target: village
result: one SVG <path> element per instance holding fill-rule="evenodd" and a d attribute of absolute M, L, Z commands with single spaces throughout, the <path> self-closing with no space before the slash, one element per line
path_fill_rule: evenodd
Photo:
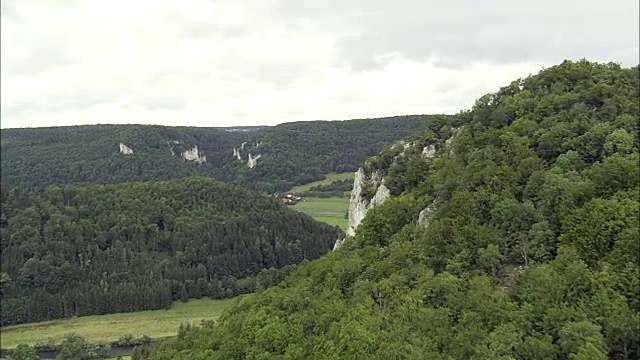
<path fill-rule="evenodd" d="M 302 200 L 302 197 L 292 192 L 288 192 L 284 193 L 278 193 L 274 194 L 275 197 L 284 204 L 289 205 L 294 205 L 298 203 L 298 202 Z"/>

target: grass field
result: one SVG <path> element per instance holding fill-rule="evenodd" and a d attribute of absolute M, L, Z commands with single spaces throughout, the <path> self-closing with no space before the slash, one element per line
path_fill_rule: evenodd
<path fill-rule="evenodd" d="M 336 197 L 326 198 L 318 198 L 304 197 L 302 201 L 297 204 L 292 206 L 295 210 L 305 213 L 311 216 L 317 221 L 326 223 L 333 226 L 337 226 L 346 231 L 348 225 L 348 221 L 345 216 L 349 206 L 349 197 L 341 198 Z M 299 193 L 307 191 L 312 187 L 320 185 L 327 185 L 338 180 L 354 180 L 355 173 L 328 173 L 325 179 L 304 185 L 296 186 L 291 189 L 292 192 Z"/>
<path fill-rule="evenodd" d="M 67 333 L 76 333 L 92 342 L 105 341 L 115 341 L 125 334 L 130 334 L 137 338 L 146 335 L 152 338 L 159 338 L 176 335 L 178 327 L 182 323 L 199 324 L 202 319 L 217 319 L 221 314 L 235 299 L 212 300 L 208 299 L 191 300 L 186 303 L 177 302 L 168 310 L 159 310 L 80 317 L 43 322 L 8 326 L 0 329 L 0 347 L 4 349 L 13 348 L 20 344 L 27 344 L 32 345 L 39 339 L 53 338 L 57 342 L 61 342 Z"/>
<path fill-rule="evenodd" d="M 348 173 L 331 173 L 327 174 L 324 180 L 317 181 L 307 184 L 293 187 L 290 191 L 297 193 L 308 191 L 312 187 L 320 185 L 327 185 L 337 180 L 353 180 L 356 173 L 350 172 Z"/>
<path fill-rule="evenodd" d="M 327 223 L 333 226 L 337 225 L 342 229 L 346 231 L 348 224 L 348 220 L 344 217 L 349 207 L 349 198 L 333 198 L 303 198 L 303 200 L 297 204 L 292 206 L 293 209 L 308 214 L 318 221 Z"/>

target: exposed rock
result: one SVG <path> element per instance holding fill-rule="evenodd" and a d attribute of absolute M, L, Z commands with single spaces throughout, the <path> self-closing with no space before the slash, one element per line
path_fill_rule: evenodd
<path fill-rule="evenodd" d="M 344 238 L 342 239 L 337 239 L 335 243 L 334 244 L 333 251 L 334 251 L 344 243 L 345 239 Z"/>
<path fill-rule="evenodd" d="M 251 154 L 248 155 L 248 159 L 247 166 L 251 169 L 252 169 L 256 166 L 257 162 L 257 160 L 261 158 L 261 154 L 259 154 L 254 157 L 253 158 Z"/>
<path fill-rule="evenodd" d="M 426 146 L 425 146 L 422 151 L 422 155 L 429 159 L 434 158 L 436 153 L 436 148 L 435 144 L 431 144 Z"/>
<path fill-rule="evenodd" d="M 206 156 L 199 151 L 197 145 L 192 148 L 183 152 L 182 154 L 182 158 L 187 161 L 193 161 L 199 163 L 206 163 Z"/>
<path fill-rule="evenodd" d="M 391 195 L 390 190 L 386 187 L 384 183 L 382 183 L 378 187 L 374 196 L 372 199 L 369 207 L 371 208 L 373 207 L 381 204 L 388 199 Z"/>
<path fill-rule="evenodd" d="M 246 141 L 241 144 L 241 148 L 239 149 L 244 150 L 244 148 L 247 143 Z"/>
<path fill-rule="evenodd" d="M 349 219 L 348 225 L 347 234 L 352 236 L 355 235 L 356 230 L 369 209 L 370 209 L 381 204 L 390 197 L 390 191 L 383 183 L 382 174 L 379 170 L 374 171 L 369 180 L 361 167 L 355 174 L 353 189 L 351 193 L 348 215 Z M 368 199 L 363 196 L 363 189 L 367 181 L 371 181 L 376 191 L 372 199 Z"/>
<path fill-rule="evenodd" d="M 433 217 L 437 209 L 435 204 L 436 204 L 435 200 L 434 202 L 421 211 L 419 214 L 418 220 L 418 224 L 427 227 L 430 221 Z"/>
<path fill-rule="evenodd" d="M 233 148 L 233 156 L 239 160 L 242 161 L 241 154 L 240 156 L 240 152 L 237 148 Z"/>
<path fill-rule="evenodd" d="M 351 193 L 348 215 L 349 218 L 347 231 L 347 235 L 354 236 L 358 227 L 370 209 L 381 204 L 391 197 L 390 191 L 384 183 L 383 175 L 381 170 L 375 170 L 369 177 L 361 167 L 355 174 L 353 189 Z M 421 211 L 419 215 L 418 223 L 427 227 L 429 222 L 433 217 L 436 212 L 436 200 L 433 203 Z M 402 152 L 394 158 L 400 157 L 405 155 L 407 150 L 417 145 L 412 142 L 405 142 L 401 141 L 393 144 L 392 149 L 403 147 Z M 437 149 L 435 144 L 429 144 L 422 149 L 422 156 L 431 159 L 435 157 Z M 444 147 L 451 151 L 451 144 L 454 138 L 462 128 L 453 128 L 451 137 L 445 141 Z M 375 194 L 370 199 L 364 196 L 365 187 L 374 187 L 366 189 L 369 194 L 371 190 L 375 190 Z M 344 240 L 338 240 L 334 245 L 334 250 L 342 244 Z"/>
<path fill-rule="evenodd" d="M 131 148 L 126 145 L 122 143 L 120 143 L 119 146 L 119 152 L 122 154 L 129 155 L 134 153 L 134 152 Z"/>
<path fill-rule="evenodd" d="M 454 153 L 454 151 L 452 147 L 451 146 L 452 142 L 459 133 L 460 131 L 463 127 L 460 127 L 456 128 L 451 128 L 452 134 L 445 142 L 445 148 L 449 149 L 449 155 L 453 155 Z"/>

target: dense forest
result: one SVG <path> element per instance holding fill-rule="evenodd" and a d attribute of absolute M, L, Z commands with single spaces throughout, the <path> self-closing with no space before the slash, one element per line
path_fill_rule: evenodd
<path fill-rule="evenodd" d="M 385 170 L 386 180 L 396 195 L 368 212 L 353 238 L 348 238 L 340 249 L 296 269 L 282 284 L 241 300 L 216 323 L 192 329 L 152 351 L 150 359 L 605 359 L 637 359 L 640 354 L 640 266 L 638 233 L 640 180 L 638 144 L 640 67 L 622 68 L 616 64 L 603 64 L 566 61 L 479 98 L 471 110 L 464 111 L 442 126 L 432 126 L 421 139 L 437 146 L 433 159 L 409 152 L 395 158 L 386 151 L 366 164 Z"/>
<path fill-rule="evenodd" d="M 339 229 L 315 222 L 311 217 L 294 211 L 278 203 L 274 198 L 236 186 L 201 177 L 192 177 L 175 180 L 87 186 L 50 186 L 40 195 L 32 195 L 17 188 L 3 185 L 0 189 L 0 240 L 1 270 L 0 274 L 1 324 L 5 325 L 66 317 L 166 308 L 174 301 L 207 296 L 214 298 L 230 297 L 268 287 L 278 282 L 295 265 L 306 259 L 315 259 L 329 251 L 342 233 Z"/>
<path fill-rule="evenodd" d="M 0 164 L 3 182 L 15 186 L 20 186 L 30 191 L 41 192 L 49 185 L 59 184 L 82 185 L 173 179 L 197 175 L 211 176 L 225 182 L 234 183 L 270 193 L 289 190 L 292 186 L 322 179 L 325 173 L 354 171 L 362 160 L 379 152 L 384 143 L 419 134 L 430 121 L 440 117 L 427 115 L 344 121 L 317 121 L 290 123 L 269 127 L 233 128 L 209 128 L 167 127 L 152 125 L 101 125 L 22 129 L 3 129 L 0 133 L 2 160 Z M 253 168 L 248 167 L 250 156 L 257 159 Z M 193 157 L 185 160 L 183 154 L 190 150 Z M 125 147 L 126 154 L 120 151 L 121 142 Z"/>

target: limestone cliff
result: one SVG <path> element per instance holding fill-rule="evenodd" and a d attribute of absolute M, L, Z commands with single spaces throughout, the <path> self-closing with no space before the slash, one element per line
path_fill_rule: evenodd
<path fill-rule="evenodd" d="M 119 152 L 122 154 L 126 155 L 130 155 L 134 153 L 134 151 L 129 147 L 123 143 L 120 143 L 119 146 Z"/>
<path fill-rule="evenodd" d="M 205 163 L 207 162 L 206 157 L 207 156 L 202 153 L 201 153 L 196 145 L 192 148 L 187 150 L 182 153 L 182 158 L 187 161 L 192 161 L 198 163 Z"/>
<path fill-rule="evenodd" d="M 354 181 L 353 188 L 351 193 L 348 214 L 348 221 L 347 236 L 355 236 L 357 229 L 369 210 L 383 203 L 392 196 L 390 191 L 385 184 L 384 176 L 389 164 L 386 168 L 378 169 L 374 169 L 368 172 L 362 167 L 356 171 Z M 436 155 L 439 149 L 434 142 L 423 142 L 419 146 L 419 142 L 413 142 L 409 143 L 401 142 L 394 144 L 390 149 L 393 161 L 406 156 L 421 156 L 429 160 L 433 159 Z M 426 226 L 437 211 L 438 199 L 436 200 L 420 212 L 418 222 L 420 224 Z M 459 132 L 461 128 L 453 128 L 450 137 L 439 144 L 451 154 L 453 150 L 451 144 L 455 137 Z M 334 245 L 334 250 L 338 248 L 343 243 L 345 239 L 340 239 Z"/>
<path fill-rule="evenodd" d="M 256 165 L 257 164 L 257 160 L 261 158 L 261 155 L 259 154 L 255 156 L 252 156 L 249 152 L 247 166 L 249 169 L 253 169 Z"/>
<path fill-rule="evenodd" d="M 350 198 L 350 202 L 348 214 L 349 221 L 348 224 L 347 234 L 353 236 L 357 228 L 369 209 L 381 204 L 390 197 L 390 190 L 385 186 L 381 170 L 376 170 L 371 174 L 366 174 L 362 167 L 355 173 L 354 183 Z M 369 199 L 368 193 L 374 192 L 373 196 Z"/>

